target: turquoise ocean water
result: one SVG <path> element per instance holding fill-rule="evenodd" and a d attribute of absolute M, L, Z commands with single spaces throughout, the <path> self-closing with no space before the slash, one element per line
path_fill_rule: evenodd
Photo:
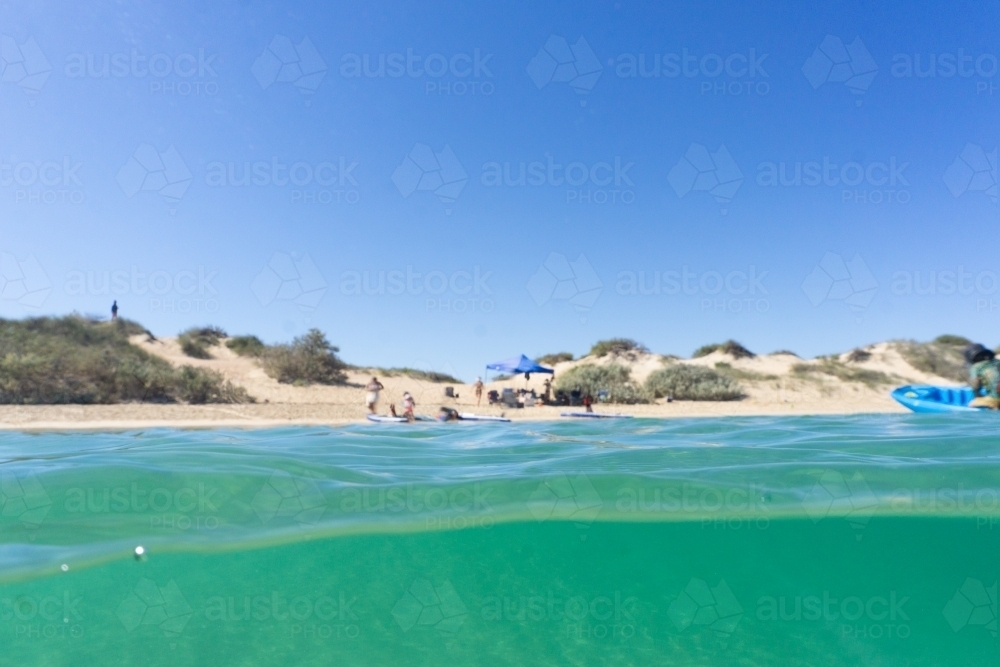
<path fill-rule="evenodd" d="M 1000 665 L 997 635 L 997 581 L 1000 574 L 1000 430 L 994 414 L 951 417 L 903 416 L 383 426 L 242 431 L 171 431 L 0 435 L 0 667 L 32 665 L 680 665 Z"/>

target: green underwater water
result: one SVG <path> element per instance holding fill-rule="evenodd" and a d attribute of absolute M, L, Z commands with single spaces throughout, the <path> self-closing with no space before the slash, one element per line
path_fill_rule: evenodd
<path fill-rule="evenodd" d="M 233 665 L 430 664 L 1000 665 L 996 596 L 1000 562 L 1000 442 L 989 414 L 962 419 L 913 416 L 654 421 L 607 424 L 443 425 L 254 431 L 155 431 L 108 434 L 8 434 L 0 437 L 0 665 Z"/>

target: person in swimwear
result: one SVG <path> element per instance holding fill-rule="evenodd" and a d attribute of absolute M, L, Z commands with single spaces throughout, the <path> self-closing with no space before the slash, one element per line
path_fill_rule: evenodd
<path fill-rule="evenodd" d="M 384 389 L 384 386 L 378 381 L 376 377 L 372 377 L 371 381 L 366 386 L 366 397 L 365 401 L 370 414 L 375 414 L 380 391 Z"/>

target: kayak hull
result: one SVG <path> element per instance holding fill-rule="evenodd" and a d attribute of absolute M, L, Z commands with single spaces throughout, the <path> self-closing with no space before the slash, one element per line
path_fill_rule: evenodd
<path fill-rule="evenodd" d="M 934 414 L 960 412 L 977 412 L 978 408 L 969 407 L 969 404 L 975 396 L 973 390 L 969 387 L 941 387 L 929 385 L 907 385 L 895 389 L 891 394 L 893 399 L 914 412 Z"/>

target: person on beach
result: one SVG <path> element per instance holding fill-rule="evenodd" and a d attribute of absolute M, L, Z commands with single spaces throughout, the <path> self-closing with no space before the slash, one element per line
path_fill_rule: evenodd
<path fill-rule="evenodd" d="M 366 397 L 365 401 L 370 414 L 375 414 L 380 391 L 384 389 L 384 386 L 374 376 L 366 386 Z"/>
<path fill-rule="evenodd" d="M 403 397 L 403 405 L 404 411 L 402 416 L 409 421 L 415 421 L 414 408 L 415 410 L 415 402 L 412 396 L 409 392 L 404 392 Z"/>
<path fill-rule="evenodd" d="M 583 403 L 586 412 L 591 413 L 593 412 L 592 407 L 592 398 L 589 392 L 583 397 Z"/>
<path fill-rule="evenodd" d="M 118 309 L 117 302 L 115 299 L 111 308 L 111 312 L 112 320 L 116 320 L 118 316 Z"/>
<path fill-rule="evenodd" d="M 481 377 L 477 377 L 476 381 L 473 386 L 476 398 L 476 403 L 477 407 L 480 405 L 484 386 L 483 382 Z"/>
<path fill-rule="evenodd" d="M 462 418 L 458 411 L 453 408 L 442 406 L 439 411 L 438 419 L 441 421 L 457 421 L 462 419 Z"/>
<path fill-rule="evenodd" d="M 994 353 L 983 345 L 975 343 L 967 346 L 963 352 L 965 358 L 970 367 L 970 384 L 976 395 L 968 406 L 977 408 L 1000 409 L 1000 361 L 996 360 Z"/>

